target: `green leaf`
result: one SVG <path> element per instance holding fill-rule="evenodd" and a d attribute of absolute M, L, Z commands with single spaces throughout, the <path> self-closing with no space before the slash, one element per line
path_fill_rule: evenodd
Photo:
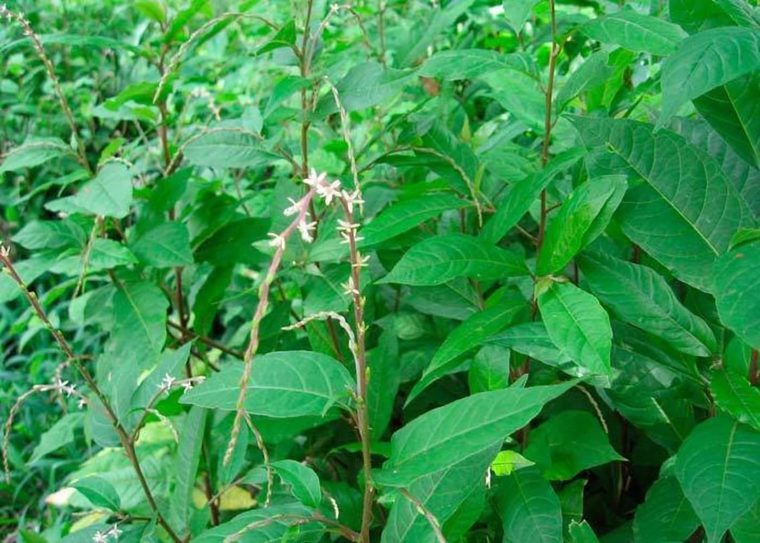
<path fill-rule="evenodd" d="M 322 496 L 319 478 L 313 470 L 304 464 L 291 460 L 282 460 L 272 463 L 272 467 L 275 471 L 286 484 L 290 485 L 294 496 L 305 505 L 315 508 L 319 506 L 322 500 Z"/>
<path fill-rule="evenodd" d="M 522 31 L 522 27 L 530 17 L 533 10 L 540 0 L 503 0 L 502 4 L 504 11 L 504 15 L 507 23 L 514 32 L 518 34 Z"/>
<path fill-rule="evenodd" d="M 509 383 L 510 359 L 510 350 L 493 345 L 487 345 L 480 349 L 473 358 L 468 373 L 468 383 L 471 394 L 508 388 Z"/>
<path fill-rule="evenodd" d="M 669 0 L 669 11 L 670 19 L 690 33 L 694 33 L 709 28 L 715 27 L 732 26 L 733 22 L 726 12 L 713 0 Z"/>
<path fill-rule="evenodd" d="M 193 264 L 193 259 L 188 230 L 184 223 L 173 221 L 163 223 L 143 234 L 131 244 L 131 248 L 135 255 L 145 264 L 161 268 L 186 266 Z"/>
<path fill-rule="evenodd" d="M 438 51 L 434 54 L 417 70 L 417 74 L 424 77 L 439 78 L 448 81 L 474 79 L 481 75 L 500 70 L 514 70 L 528 74 L 533 74 L 536 70 L 532 59 L 526 55 L 515 53 L 505 55 L 495 51 L 483 49 L 457 49 L 453 50 Z"/>
<path fill-rule="evenodd" d="M 609 64 L 609 53 L 606 51 L 598 51 L 593 53 L 580 64 L 576 70 L 572 72 L 561 87 L 554 99 L 556 106 L 558 112 L 562 110 L 569 101 L 585 92 L 603 85 L 614 74 L 616 70 L 614 65 Z"/>
<path fill-rule="evenodd" d="M 458 18 L 464 14 L 475 0 L 454 0 L 443 6 L 434 6 L 424 25 L 411 34 L 406 42 L 400 43 L 398 58 L 394 59 L 400 66 L 411 66 L 422 56 L 423 56 L 438 34 L 447 28 L 452 28 Z"/>
<path fill-rule="evenodd" d="M 174 519 L 178 522 L 172 525 L 183 533 L 186 529 L 193 511 L 191 506 L 192 500 L 192 494 L 195 487 L 197 473 L 199 468 L 203 441 L 206 436 L 206 423 L 209 411 L 193 405 L 188 413 L 183 423 L 179 442 L 177 446 L 177 455 L 175 465 L 175 485 L 170 504 Z"/>
<path fill-rule="evenodd" d="M 647 490 L 645 502 L 637 507 L 633 525 L 633 530 L 637 541 L 646 542 L 651 541 L 674 542 L 682 542 L 687 540 L 699 525 L 699 520 L 685 496 L 676 478 L 671 476 L 661 477 Z"/>
<path fill-rule="evenodd" d="M 134 6 L 142 15 L 159 23 L 164 23 L 166 20 L 166 7 L 161 0 L 135 0 Z"/>
<path fill-rule="evenodd" d="M 73 196 L 51 202 L 51 204 L 57 203 L 73 206 L 73 211 L 79 211 L 105 217 L 111 217 L 120 219 L 126 217 L 129 213 L 132 196 L 132 174 L 129 168 L 120 162 L 110 162 L 104 166 L 92 180 L 87 183 Z"/>
<path fill-rule="evenodd" d="M 560 502 L 550 483 L 543 477 L 537 468 L 526 468 L 515 472 L 499 481 L 496 491 L 496 506 L 503 524 L 505 542 L 518 543 L 526 542 L 559 543 L 563 542 L 562 529 L 562 519 Z"/>
<path fill-rule="evenodd" d="M 732 183 L 728 180 L 718 164 L 703 151 L 689 144 L 680 136 L 665 130 L 654 133 L 651 125 L 631 121 L 572 117 L 573 122 L 587 147 L 607 146 L 609 152 L 595 157 L 598 162 L 593 168 L 609 171 L 633 173 L 647 181 L 628 190 L 618 212 L 624 233 L 634 242 L 671 271 L 681 280 L 697 288 L 708 292 L 712 290 L 711 271 L 715 257 L 725 251 L 734 232 L 749 219 L 750 213 Z"/>
<path fill-rule="evenodd" d="M 13 148 L 7 153 L 0 167 L 0 174 L 7 172 L 17 171 L 26 168 L 31 168 L 45 163 L 56 158 L 67 156 L 75 157 L 74 152 L 64 142 L 57 138 L 37 138 L 30 139 L 21 145 Z"/>
<path fill-rule="evenodd" d="M 569 543 L 599 543 L 599 541 L 590 525 L 585 520 L 581 522 L 572 521 L 569 526 L 569 533 L 570 539 Z"/>
<path fill-rule="evenodd" d="M 739 245 L 716 260 L 714 268 L 714 283 L 716 303 L 721 322 L 730 328 L 743 340 L 756 349 L 760 349 L 760 313 L 758 309 L 760 305 L 760 275 L 758 271 L 760 264 L 760 240 Z"/>
<path fill-rule="evenodd" d="M 677 112 L 681 105 L 737 78 L 760 69 L 760 30 L 740 27 L 723 27 L 703 31 L 684 40 L 676 52 L 663 61 L 661 82 L 663 95 L 662 111 L 658 123 L 659 127 L 663 125 Z"/>
<path fill-rule="evenodd" d="M 33 464 L 48 454 L 74 441 L 74 431 L 81 426 L 84 419 L 84 413 L 68 413 L 59 420 L 48 430 L 43 433 L 27 464 Z"/>
<path fill-rule="evenodd" d="M 420 478 L 409 485 L 408 492 L 431 513 L 443 527 L 444 535 L 448 536 L 445 524 L 470 497 L 484 487 L 484 474 L 489 462 L 497 452 L 499 446 L 494 446 L 477 454 L 456 462 L 437 472 Z M 435 543 L 436 539 L 429 522 L 415 504 L 402 496 L 398 496 L 392 507 L 382 534 L 381 543 Z"/>
<path fill-rule="evenodd" d="M 378 283 L 396 283 L 420 286 L 438 285 L 459 277 L 466 277 L 481 280 L 495 280 L 515 276 L 526 275 L 527 271 L 521 257 L 509 251 L 502 249 L 476 238 L 462 234 L 450 234 L 450 235 L 431 237 L 409 249 L 389 274 Z"/>
<path fill-rule="evenodd" d="M 348 112 L 366 109 L 389 101 L 399 94 L 407 84 L 411 82 L 413 75 L 412 71 L 387 68 L 373 61 L 358 64 L 352 67 L 345 76 L 336 85 L 343 108 Z M 325 95 L 321 100 L 314 115 L 325 116 L 338 111 L 332 94 Z"/>
<path fill-rule="evenodd" d="M 756 430 L 760 431 L 760 390 L 749 383 L 746 378 L 729 371 L 720 370 L 713 373 L 710 383 L 710 389 L 715 402 L 718 407 L 742 423 L 749 424 Z"/>
<path fill-rule="evenodd" d="M 189 162 L 194 165 L 213 168 L 253 168 L 267 165 L 280 157 L 263 150 L 259 139 L 254 133 L 231 127 L 229 129 L 219 128 L 213 130 L 196 138 L 186 146 L 184 154 Z"/>
<path fill-rule="evenodd" d="M 284 541 L 292 541 L 293 535 L 290 528 L 296 524 L 297 519 L 308 518 L 314 514 L 312 510 L 296 503 L 286 503 L 244 512 L 217 526 L 206 530 L 192 538 L 194 543 L 223 543 L 230 540 L 234 536 L 238 537 L 243 536 L 240 540 L 246 543 L 278 543 Z M 316 522 L 309 522 L 298 525 L 299 541 L 319 541 L 324 528 Z"/>
<path fill-rule="evenodd" d="M 620 203 L 628 186 L 623 176 L 605 176 L 590 180 L 574 190 L 565 201 L 547 227 L 543 245 L 537 261 L 537 275 L 546 275 L 560 271 L 573 259 L 578 252 L 603 233 L 612 215 Z"/>
<path fill-rule="evenodd" d="M 147 367 L 161 351 L 166 340 L 166 313 L 169 303 L 162 291 L 151 283 L 140 282 L 138 283 L 123 283 L 114 295 L 113 304 L 113 313 L 114 323 L 108 349 L 115 357 L 121 358 L 119 366 L 123 368 L 133 365 L 137 367 Z"/>
<path fill-rule="evenodd" d="M 216 266 L 232 266 L 238 263 L 252 265 L 256 265 L 268 261 L 270 257 L 251 246 L 254 242 L 266 239 L 269 226 L 269 221 L 258 218 L 246 218 L 228 222 L 207 239 L 200 244 L 195 251 L 195 260 L 201 262 L 208 262 Z"/>
<path fill-rule="evenodd" d="M 760 103 L 756 98 L 760 93 L 760 74 L 754 73 L 747 76 L 736 79 L 694 99 L 694 105 L 700 114 L 722 137 L 742 159 L 756 168 L 760 167 Z"/>
<path fill-rule="evenodd" d="M 526 424 L 540 412 L 544 404 L 564 393 L 574 383 L 570 382 L 557 385 L 522 388 L 511 387 L 507 389 L 473 395 L 425 413 L 408 424 L 394 434 L 391 441 L 392 451 L 390 458 L 374 478 L 377 484 L 391 486 L 407 486 L 422 476 L 436 472 L 499 444 L 511 434 Z"/>
<path fill-rule="evenodd" d="M 245 404 L 246 410 L 251 414 L 281 418 L 318 415 L 323 415 L 336 404 L 346 405 L 353 386 L 350 374 L 340 363 L 330 357 L 320 353 L 304 351 L 288 351 L 269 353 L 255 357 Z M 181 402 L 212 409 L 235 410 L 242 373 L 242 364 L 227 364 L 221 370 L 182 396 Z"/>
<path fill-rule="evenodd" d="M 547 290 L 538 296 L 538 303 L 543 321 L 550 338 L 560 351 L 564 352 L 577 364 L 592 374 L 610 375 L 611 371 L 610 357 L 612 334 L 608 315 L 594 296 L 576 287 L 570 283 L 561 283 L 553 282 Z"/>
<path fill-rule="evenodd" d="M 514 296 L 497 304 L 490 308 L 471 316 L 449 333 L 446 339 L 436 352 L 422 377 L 410 392 L 406 404 L 410 402 L 431 384 L 445 375 L 454 368 L 460 356 L 477 347 L 489 337 L 498 332 L 510 324 L 517 314 L 527 306 L 524 299 L 518 296 Z"/>
<path fill-rule="evenodd" d="M 401 379 L 401 368 L 398 341 L 394 333 L 387 330 L 380 337 L 377 348 L 370 350 L 367 354 L 367 364 L 370 377 L 366 399 L 370 426 L 374 440 L 379 440 L 388 427 L 391 420 Z"/>
<path fill-rule="evenodd" d="M 760 433 L 727 417 L 720 416 L 706 421 L 695 427 L 679 449 L 676 460 L 675 473 L 687 498 L 704 526 L 708 543 L 718 543 L 724 534 L 738 518 L 750 510 L 760 496 L 760 457 L 756 454 L 760 447 Z"/>
<path fill-rule="evenodd" d="M 292 46 L 295 42 L 296 36 L 296 32 L 295 21 L 291 19 L 280 28 L 269 42 L 257 50 L 256 54 L 259 55 L 281 48 Z"/>
<path fill-rule="evenodd" d="M 23 228 L 12 237 L 13 241 L 29 250 L 48 249 L 56 249 L 66 247 L 79 247 L 85 244 L 86 235 L 81 226 L 75 222 L 68 220 L 58 220 L 54 221 L 31 221 L 25 224 Z"/>
<path fill-rule="evenodd" d="M 655 17 L 638 13 L 632 10 L 622 10 L 614 13 L 594 19 L 583 25 L 582 30 L 588 37 L 606 43 L 615 44 L 632 51 L 650 53 L 654 55 L 665 56 L 674 52 L 687 35 L 679 26 Z"/>
<path fill-rule="evenodd" d="M 503 332 L 495 335 L 488 339 L 487 343 L 509 348 L 519 353 L 553 366 L 559 366 L 571 362 L 570 357 L 563 351 L 557 348 L 550 338 L 545 326 L 542 322 L 532 322 L 514 325 Z"/>
<path fill-rule="evenodd" d="M 490 468 L 496 476 L 507 476 L 520 469 L 535 465 L 535 463 L 522 456 L 521 454 L 511 450 L 505 450 L 499 452 L 491 463 Z"/>
<path fill-rule="evenodd" d="M 578 260 L 583 274 L 584 282 L 590 289 L 610 311 L 613 316 L 619 319 L 667 341 L 670 346 L 685 353 L 700 356 L 708 356 L 717 349 L 717 343 L 712 331 L 704 321 L 689 311 L 678 299 L 670 287 L 660 274 L 645 266 L 630 263 L 599 253 L 587 253 Z"/>
<path fill-rule="evenodd" d="M 608 436 L 595 416 L 585 411 L 570 410 L 559 412 L 530 432 L 528 444 L 524 451 L 525 456 L 536 463 L 548 480 L 569 480 L 581 471 L 617 460 L 625 460 L 610 445 Z"/>
<path fill-rule="evenodd" d="M 753 543 L 760 540 L 760 501 L 758 501 L 753 508 L 735 521 L 730 530 L 733 539 L 735 543 Z"/>
<path fill-rule="evenodd" d="M 417 197 L 399 202 L 390 206 L 383 211 L 368 224 L 361 229 L 360 236 L 365 239 L 359 243 L 361 247 L 367 247 L 375 245 L 399 235 L 430 219 L 437 217 L 443 212 L 454 209 L 460 209 L 469 205 L 466 201 L 460 199 L 450 194 L 424 194 Z"/>
<path fill-rule="evenodd" d="M 515 226 L 539 196 L 542 190 L 546 188 L 558 174 L 576 164 L 584 154 L 583 149 L 574 148 L 558 155 L 548 163 L 543 170 L 524 179 L 512 186 L 504 201 L 498 208 L 496 212 L 485 225 L 480 234 L 483 239 L 492 243 L 496 243 L 501 240 L 511 228 Z"/>
<path fill-rule="evenodd" d="M 94 476 L 90 476 L 85 478 L 78 480 L 72 484 L 75 489 L 88 499 L 93 506 L 108 509 L 112 511 L 119 511 L 121 505 L 121 501 L 118 493 L 110 482 L 100 477 Z"/>

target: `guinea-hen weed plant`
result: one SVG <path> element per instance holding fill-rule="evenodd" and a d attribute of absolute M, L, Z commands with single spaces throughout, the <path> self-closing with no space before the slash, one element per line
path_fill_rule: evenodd
<path fill-rule="evenodd" d="M 0 533 L 6 542 L 321 543 L 759 543 L 760 537 L 760 10 L 754 0 L 361 0 L 332 3 L 321 0 L 12 0 L 0 7 L 0 391 L 1 444 Z"/>

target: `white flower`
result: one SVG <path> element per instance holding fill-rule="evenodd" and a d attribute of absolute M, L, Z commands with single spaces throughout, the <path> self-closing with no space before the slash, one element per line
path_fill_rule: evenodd
<path fill-rule="evenodd" d="M 355 223 L 351 223 L 351 222 L 340 219 L 338 219 L 338 230 L 344 232 L 348 232 L 356 230 L 360 225 Z"/>
<path fill-rule="evenodd" d="M 107 543 L 108 541 L 108 534 L 100 531 L 97 531 L 94 535 L 92 539 L 93 543 Z"/>
<path fill-rule="evenodd" d="M 114 538 L 114 540 L 118 540 L 118 539 L 122 532 L 118 527 L 119 526 L 115 524 L 107 533 L 107 535 Z"/>
<path fill-rule="evenodd" d="M 4 244 L 0 244 L 0 255 L 4 258 L 9 258 L 10 254 L 10 246 Z"/>
<path fill-rule="evenodd" d="M 80 409 L 84 408 L 87 404 L 87 402 L 85 398 L 81 396 L 78 402 L 78 406 Z"/>
<path fill-rule="evenodd" d="M 306 220 L 302 220 L 302 221 L 298 223 L 297 227 L 302 238 L 304 242 L 309 243 L 313 242 L 312 230 L 315 230 L 317 223 L 315 222 L 307 222 Z"/>
<path fill-rule="evenodd" d="M 303 204 L 304 204 L 303 200 L 296 201 L 289 197 L 288 199 L 292 205 L 286 208 L 283 212 L 284 216 L 291 216 L 301 212 L 303 208 Z"/>
<path fill-rule="evenodd" d="M 352 267 L 361 269 L 361 268 L 369 266 L 368 265 L 368 263 L 370 259 L 370 255 L 362 256 L 357 250 L 357 261 L 354 263 L 352 263 Z M 359 238 L 362 239 L 364 238 Z"/>
<path fill-rule="evenodd" d="M 340 5 L 336 3 L 332 3 L 330 8 L 331 12 L 335 13 L 339 11 L 340 9 Z"/>
<path fill-rule="evenodd" d="M 360 294 L 353 280 L 353 276 L 349 276 L 347 282 L 341 285 L 344 290 L 344 294 L 351 296 L 356 296 Z"/>
<path fill-rule="evenodd" d="M 163 378 L 163 379 L 159 385 L 159 388 L 169 390 L 167 389 L 171 389 L 174 385 L 176 381 L 176 379 L 172 376 L 170 374 L 166 373 Z"/>
<path fill-rule="evenodd" d="M 340 197 L 341 193 L 339 180 L 336 180 L 331 183 L 325 182 L 316 187 L 317 194 L 325 200 L 325 203 L 329 205 L 335 197 Z"/>
<path fill-rule="evenodd" d="M 302 180 L 304 183 L 314 188 L 316 188 L 326 182 L 327 173 L 317 174 L 316 170 L 312 168 L 308 177 Z"/>
<path fill-rule="evenodd" d="M 193 382 L 191 380 L 187 380 L 181 383 L 185 393 L 189 391 L 192 390 L 193 386 Z"/>
<path fill-rule="evenodd" d="M 272 233 L 268 233 L 268 236 L 272 238 L 269 242 L 269 245 L 273 247 L 284 250 L 286 245 L 286 241 L 284 237 L 280 234 Z"/>
<path fill-rule="evenodd" d="M 360 211 L 364 212 L 363 211 L 364 200 L 361 197 L 360 189 L 356 189 L 350 193 L 347 191 L 342 191 L 342 197 L 347 206 L 349 211 L 353 212 L 353 206 L 358 205 Z"/>

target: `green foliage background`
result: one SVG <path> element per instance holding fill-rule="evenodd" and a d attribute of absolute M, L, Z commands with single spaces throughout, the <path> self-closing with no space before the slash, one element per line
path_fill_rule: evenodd
<path fill-rule="evenodd" d="M 760 229 L 760 10 L 752 0 L 474 0 L 428 1 L 210 0 L 12 1 L 0 11 L 0 261 L 0 408 L 6 481 L 0 483 L 0 531 L 19 541 L 378 541 L 382 543 L 469 542 L 754 542 L 760 540 Z"/>

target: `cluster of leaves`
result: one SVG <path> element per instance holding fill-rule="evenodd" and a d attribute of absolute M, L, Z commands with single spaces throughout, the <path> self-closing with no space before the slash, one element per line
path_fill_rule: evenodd
<path fill-rule="evenodd" d="M 754 542 L 760 540 L 760 228 L 760 11 L 748 0 L 480 0 L 352 2 L 331 5 L 321 0 L 164 0 L 51 2 L 34 0 L 0 8 L 0 200 L 2 204 L 0 302 L 4 483 L 0 488 L 2 527 L 23 541 L 345 541 L 394 543 L 457 542 Z"/>

